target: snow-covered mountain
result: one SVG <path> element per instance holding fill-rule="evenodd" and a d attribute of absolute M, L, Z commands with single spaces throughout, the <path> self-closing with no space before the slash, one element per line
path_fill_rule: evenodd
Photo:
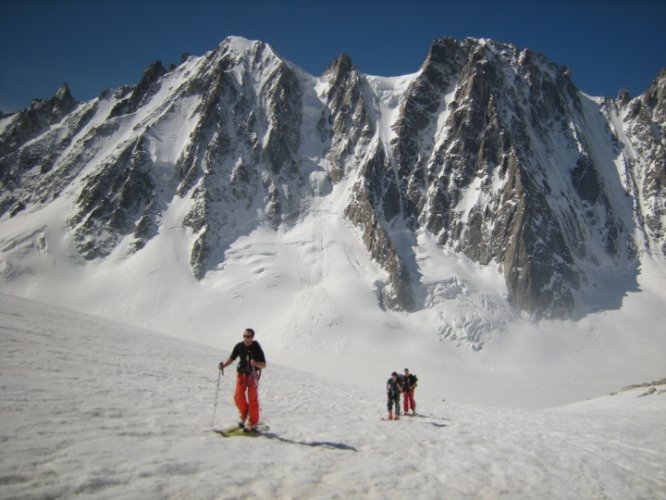
<path fill-rule="evenodd" d="M 432 297 L 418 262 L 420 239 L 429 238 L 441 247 L 503 272 L 510 304 L 537 317 L 572 317 L 589 307 L 600 274 L 616 274 L 626 278 L 616 284 L 618 299 L 634 284 L 642 251 L 662 253 L 666 250 L 664 195 L 664 73 L 643 95 L 633 100 L 623 94 L 618 100 L 589 98 L 574 87 L 566 70 L 533 52 L 486 40 L 436 40 L 418 74 L 393 79 L 361 75 L 343 54 L 317 79 L 279 57 L 267 44 L 230 37 L 214 50 L 166 71 L 158 61 L 148 66 L 139 84 L 107 92 L 89 102 L 76 104 L 65 85 L 46 101 L 35 101 L 27 110 L 4 119 L 1 125 L 2 197 L 0 208 L 5 217 L 39 209 L 67 191 L 72 198 L 67 223 L 78 254 L 85 259 L 105 258 L 127 238 L 127 252 L 138 252 L 161 230 L 167 209 L 176 197 L 188 201 L 182 222 L 193 234 L 189 263 L 198 280 L 221 264 L 231 243 L 261 224 L 292 227 L 311 210 L 313 198 L 331 196 L 332 185 L 347 184 L 337 191 L 346 218 L 358 228 L 369 254 L 389 274 L 378 290 L 383 306 L 411 311 L 422 309 Z"/>
<path fill-rule="evenodd" d="M 666 274 L 666 204 L 664 71 L 641 97 L 591 98 L 575 88 L 567 71 L 537 53 L 489 40 L 436 40 L 417 74 L 389 78 L 358 73 L 349 57 L 342 54 L 317 78 L 280 57 L 265 43 L 230 37 L 204 56 L 192 57 L 167 70 L 157 61 L 147 68 L 138 84 L 107 91 L 89 102 L 76 103 L 65 85 L 52 96 L 0 121 L 0 267 L 2 289 L 209 341 L 221 322 L 239 329 L 248 321 L 274 331 L 292 330 L 292 338 L 280 335 L 275 347 L 307 350 L 309 335 L 321 335 L 330 353 L 358 349 L 357 343 L 390 340 L 391 334 L 358 335 L 377 323 L 408 336 L 467 343 L 478 349 L 492 337 L 529 318 L 577 320 L 564 328 L 595 328 L 599 314 L 627 309 L 627 297 L 642 294 L 641 321 L 651 322 L 663 299 L 658 285 L 640 282 L 647 269 L 660 281 Z"/>

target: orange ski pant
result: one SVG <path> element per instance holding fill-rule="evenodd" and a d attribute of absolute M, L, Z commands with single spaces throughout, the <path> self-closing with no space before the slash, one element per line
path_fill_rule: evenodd
<path fill-rule="evenodd" d="M 241 420 L 244 421 L 249 417 L 249 426 L 255 426 L 259 421 L 259 406 L 257 381 L 255 375 L 246 375 L 238 373 L 237 375 L 234 399 Z"/>
<path fill-rule="evenodd" d="M 405 392 L 403 394 L 403 409 L 406 414 L 410 409 L 415 412 L 415 402 L 414 397 L 413 390 L 409 390 L 411 391 Z"/>

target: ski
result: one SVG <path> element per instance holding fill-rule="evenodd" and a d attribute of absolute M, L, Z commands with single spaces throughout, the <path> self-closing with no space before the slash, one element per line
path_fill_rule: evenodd
<path fill-rule="evenodd" d="M 238 425 L 233 425 L 235 426 L 231 426 L 224 429 L 217 429 L 213 428 L 214 432 L 224 436 L 237 432 L 242 431 L 242 427 Z"/>
<path fill-rule="evenodd" d="M 224 437 L 253 437 L 260 436 L 262 432 L 268 431 L 269 427 L 265 423 L 261 423 L 257 425 L 256 430 L 249 432 L 245 431 L 241 426 L 237 425 L 223 429 L 213 429 L 214 432 Z"/>

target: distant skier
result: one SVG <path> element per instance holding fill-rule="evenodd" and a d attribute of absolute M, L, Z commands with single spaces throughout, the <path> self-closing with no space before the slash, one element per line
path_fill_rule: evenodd
<path fill-rule="evenodd" d="M 248 432 L 255 432 L 259 419 L 258 383 L 262 369 L 266 367 L 266 360 L 260 344 L 254 340 L 255 331 L 248 327 L 243 333 L 243 341 L 235 345 L 229 358 L 219 364 L 220 370 L 228 366 L 238 358 L 237 373 L 234 400 L 239 413 L 240 422 L 239 426 L 243 428 Z"/>
<path fill-rule="evenodd" d="M 387 396 L 388 420 L 399 420 L 399 407 L 400 389 L 398 379 L 398 374 L 394 370 L 387 382 Z"/>
<path fill-rule="evenodd" d="M 401 388 L 403 396 L 403 406 L 404 414 L 408 416 L 411 409 L 411 415 L 415 415 L 415 405 L 414 392 L 417 385 L 418 378 L 414 374 L 410 374 L 409 369 L 405 367 L 402 379 L 402 384 Z"/>

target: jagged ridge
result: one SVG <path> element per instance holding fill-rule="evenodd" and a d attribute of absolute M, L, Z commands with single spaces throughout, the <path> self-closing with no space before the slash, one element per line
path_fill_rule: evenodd
<path fill-rule="evenodd" d="M 194 233 L 189 265 L 198 279 L 220 264 L 230 243 L 263 222 L 275 227 L 296 224 L 315 196 L 329 196 L 334 184 L 349 180 L 345 216 L 359 228 L 365 247 L 390 276 L 379 294 L 384 307 L 414 311 L 428 306 L 416 252 L 420 234 L 428 234 L 445 250 L 460 253 L 483 265 L 496 265 L 504 274 L 511 304 L 536 317 L 570 317 L 595 307 L 581 302 L 595 287 L 598 276 L 614 273 L 627 279 L 617 291 L 617 300 L 635 284 L 640 252 L 666 253 L 664 172 L 665 72 L 661 74 L 644 94 L 632 100 L 625 92 L 616 99 L 595 100 L 576 90 L 565 67 L 556 66 L 540 54 L 489 40 L 435 40 L 419 72 L 397 80 L 359 74 L 348 55 L 338 56 L 318 79 L 279 57 L 268 45 L 233 37 L 202 57 L 192 57 L 167 71 L 158 60 L 146 69 L 139 84 L 108 91 L 88 103 L 76 103 L 64 85 L 53 97 L 0 120 L 0 215 L 11 218 L 23 210 L 37 210 L 75 185 L 69 226 L 81 255 L 87 259 L 104 258 L 129 236 L 129 252 L 137 252 L 158 232 L 166 209 L 175 197 L 190 200 L 183 222 Z"/>

